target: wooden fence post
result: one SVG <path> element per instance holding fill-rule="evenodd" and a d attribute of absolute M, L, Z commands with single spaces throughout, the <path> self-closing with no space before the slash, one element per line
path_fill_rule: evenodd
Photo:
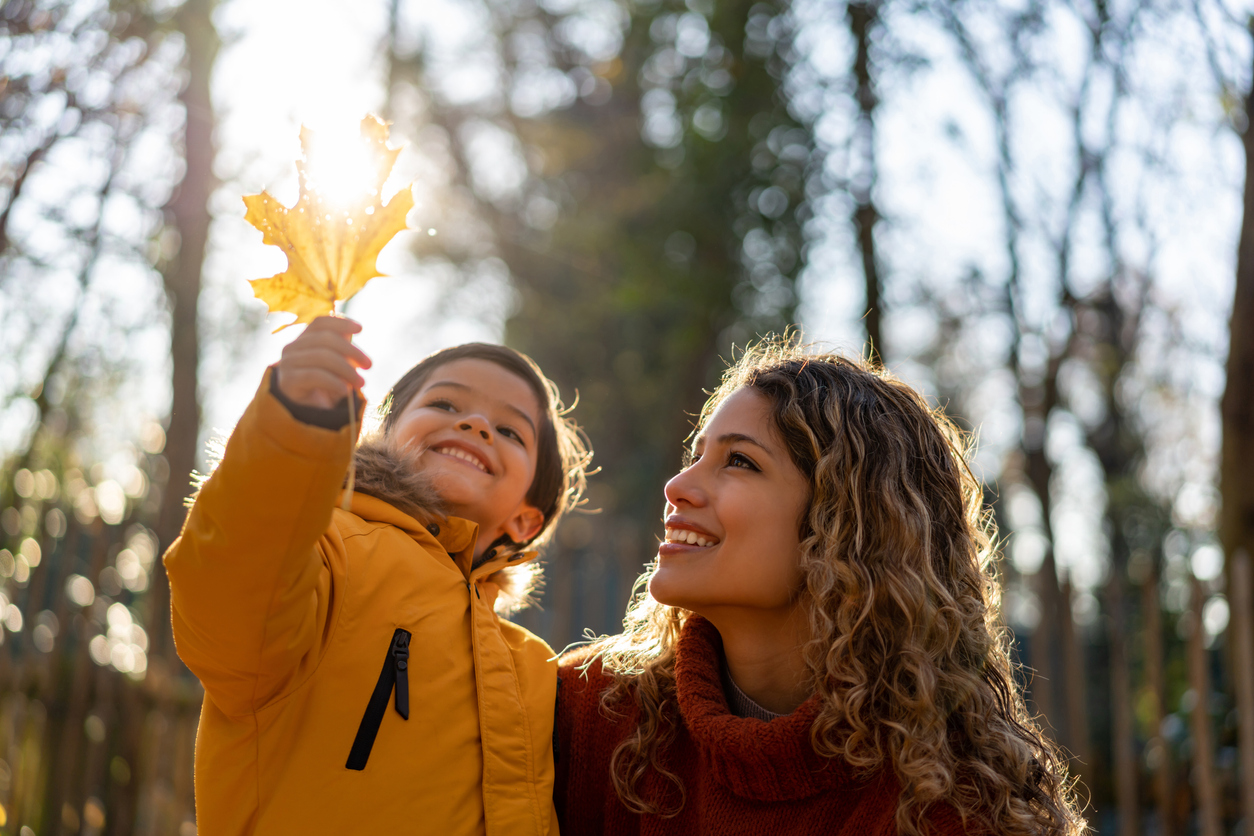
<path fill-rule="evenodd" d="M 1116 800 L 1119 817 L 1119 836 L 1138 836 L 1140 832 L 1138 795 L 1137 791 L 1138 766 L 1136 756 L 1132 693 L 1126 640 L 1127 618 L 1124 598 L 1123 573 L 1118 566 L 1113 566 L 1107 586 L 1108 632 L 1110 660 L 1112 727 L 1112 755 Z"/>
<path fill-rule="evenodd" d="M 1173 802 L 1171 748 L 1162 735 L 1162 728 L 1166 715 L 1166 694 L 1164 653 L 1158 567 L 1153 565 L 1143 585 L 1143 602 L 1146 662 L 1147 676 L 1152 697 L 1152 731 L 1151 744 L 1156 744 L 1159 757 L 1153 766 L 1155 799 L 1160 821 L 1159 832 L 1162 836 L 1174 836 L 1176 829 L 1176 816 Z"/>
<path fill-rule="evenodd" d="M 1241 807 L 1247 834 L 1254 825 L 1254 623 L 1254 602 L 1251 590 L 1252 583 L 1250 557 L 1245 549 L 1238 549 L 1232 554 L 1230 600 L 1231 608 L 1230 634 L 1233 644 L 1233 661 L 1232 672 L 1237 698 L 1238 720 Z"/>
<path fill-rule="evenodd" d="M 1188 663 L 1191 686 L 1196 697 L 1192 712 L 1193 740 L 1194 791 L 1198 812 L 1200 836 L 1221 836 L 1222 832 L 1214 765 L 1214 750 L 1210 709 L 1211 689 L 1202 613 L 1205 596 L 1202 584 L 1196 577 L 1192 577 L 1191 609 L 1189 614 Z"/>

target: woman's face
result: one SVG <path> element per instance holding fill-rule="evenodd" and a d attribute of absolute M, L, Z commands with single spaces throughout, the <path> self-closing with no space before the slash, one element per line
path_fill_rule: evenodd
<path fill-rule="evenodd" d="M 693 449 L 694 461 L 666 484 L 666 540 L 659 546 L 658 567 L 649 582 L 649 592 L 661 603 L 694 611 L 716 622 L 730 610 L 787 615 L 795 609 L 802 585 L 799 528 L 810 497 L 807 480 L 793 463 L 771 420 L 769 400 L 753 388 L 740 388 L 719 406 L 697 437 Z"/>

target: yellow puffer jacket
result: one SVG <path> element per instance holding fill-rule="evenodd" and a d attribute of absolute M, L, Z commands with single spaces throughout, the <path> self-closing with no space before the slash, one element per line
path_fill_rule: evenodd
<path fill-rule="evenodd" d="M 477 525 L 454 517 L 430 529 L 376 497 L 354 493 L 351 513 L 335 507 L 350 455 L 350 429 L 333 431 L 301 423 L 270 393 L 269 374 L 229 440 L 221 463 L 200 492 L 180 536 L 164 558 L 170 581 L 174 635 L 178 653 L 206 690 L 196 745 L 196 801 L 200 834 L 436 833 L 511 836 L 554 834 L 552 729 L 557 666 L 546 643 L 493 613 L 496 585 L 485 580 L 506 561 L 504 557 L 470 570 Z"/>

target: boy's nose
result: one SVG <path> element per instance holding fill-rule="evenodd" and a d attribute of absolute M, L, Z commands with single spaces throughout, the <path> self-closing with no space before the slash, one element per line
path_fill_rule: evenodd
<path fill-rule="evenodd" d="M 460 430 L 477 433 L 485 440 L 490 441 L 491 437 L 489 424 L 483 416 L 473 415 L 465 417 L 458 427 Z"/>

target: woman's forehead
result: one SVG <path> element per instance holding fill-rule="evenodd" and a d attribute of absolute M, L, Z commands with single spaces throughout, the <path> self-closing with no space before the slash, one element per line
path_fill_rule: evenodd
<path fill-rule="evenodd" d="M 771 401 L 755 388 L 745 386 L 738 389 L 722 400 L 699 428 L 694 438 L 694 444 L 704 443 L 710 439 L 730 435 L 746 435 L 759 439 L 764 446 L 778 441 L 771 413 Z"/>

